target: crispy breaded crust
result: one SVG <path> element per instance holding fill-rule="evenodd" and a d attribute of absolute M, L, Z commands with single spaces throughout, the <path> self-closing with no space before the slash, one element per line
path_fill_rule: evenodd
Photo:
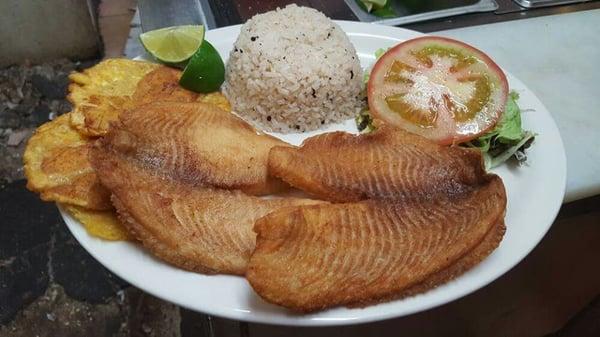
<path fill-rule="evenodd" d="M 114 209 L 101 211 L 87 209 L 82 207 L 66 204 L 60 205 L 78 221 L 82 223 L 88 233 L 93 236 L 106 240 L 113 241 L 124 241 L 133 240 L 133 238 L 123 224 L 118 220 L 117 215 Z"/>
<path fill-rule="evenodd" d="M 248 259 L 254 248 L 256 234 L 251 230 L 255 220 L 280 207 L 315 203 L 315 201 L 298 199 L 273 199 L 265 200 L 236 191 L 189 185 L 170 178 L 166 173 L 161 174 L 148 165 L 111 146 L 110 137 L 98 142 L 92 151 L 92 162 L 102 182 L 113 194 L 112 200 L 122 222 L 146 248 L 159 258 L 184 269 L 205 273 L 225 273 L 242 275 L 246 269 Z"/>
<path fill-rule="evenodd" d="M 81 72 L 74 72 L 68 77 L 71 81 L 67 98 L 73 106 L 70 123 L 80 133 L 87 136 L 101 136 L 107 132 L 110 121 L 116 121 L 119 113 L 126 105 L 135 91 L 139 81 L 147 74 L 153 70 L 163 66 L 153 63 L 142 61 L 138 61 L 121 58 L 114 58 L 105 60 Z"/>
<path fill-rule="evenodd" d="M 503 219 L 506 203 L 504 187 L 499 177 L 493 176 L 488 182 L 460 195 L 445 196 L 430 200 L 385 202 L 369 200 L 357 203 L 305 206 L 278 210 L 258 220 L 255 226 L 257 233 L 257 247 L 251 258 L 246 276 L 255 291 L 267 301 L 301 312 L 308 312 L 341 305 L 360 306 L 406 296 L 427 290 L 459 275 L 486 257 L 499 243 L 504 232 Z"/>
<path fill-rule="evenodd" d="M 74 106 L 70 121 L 72 126 L 84 135 L 93 137 L 103 136 L 108 132 L 110 123 L 118 121 L 119 116 L 122 111 L 153 102 L 159 101 L 176 102 L 201 102 L 213 104 L 227 111 L 231 111 L 229 103 L 222 93 L 218 92 L 206 94 L 199 94 L 185 89 L 178 84 L 182 71 L 173 68 L 148 62 L 123 59 L 109 59 L 79 73 L 74 73 L 70 75 L 71 82 L 68 99 Z"/>
<path fill-rule="evenodd" d="M 107 139 L 124 151 L 131 151 L 138 160 L 151 164 L 154 170 L 168 173 L 172 177 L 190 185 L 207 185 L 228 189 L 239 189 L 249 194 L 258 195 L 268 194 L 286 189 L 287 185 L 280 180 L 269 176 L 267 169 L 268 153 L 273 146 L 288 146 L 285 142 L 265 134 L 260 134 L 251 126 L 233 114 L 222 110 L 211 104 L 192 103 L 155 102 L 121 113 L 119 125 L 115 125 L 114 132 L 107 135 Z"/>
<path fill-rule="evenodd" d="M 368 134 L 354 135 L 344 132 L 334 132 L 318 135 L 305 140 L 300 148 L 276 147 L 272 149 L 269 158 L 269 172 L 285 181 L 291 185 L 321 198 L 338 202 L 358 201 L 368 199 L 431 198 L 438 194 L 460 193 L 465 187 L 482 183 L 487 179 L 480 151 L 458 147 L 447 147 L 436 144 L 422 137 L 385 125 L 380 125 L 377 130 Z"/>
<path fill-rule="evenodd" d="M 101 185 L 88 159 L 88 154 L 90 147 L 89 139 L 81 135 L 69 125 L 70 113 L 59 116 L 55 119 L 40 126 L 29 140 L 26 146 L 23 158 L 25 175 L 27 179 L 27 189 L 39 193 L 43 201 L 53 201 L 80 206 L 95 210 L 105 210 L 111 208 L 109 191 Z"/>

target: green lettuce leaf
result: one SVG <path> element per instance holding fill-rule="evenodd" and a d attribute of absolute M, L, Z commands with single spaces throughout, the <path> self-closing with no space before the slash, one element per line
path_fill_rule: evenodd
<path fill-rule="evenodd" d="M 526 161 L 525 149 L 530 146 L 536 135 L 532 132 L 522 130 L 521 111 L 517 103 L 519 95 L 514 91 L 509 94 L 504 112 L 500 120 L 494 129 L 478 138 L 464 144 L 469 147 L 477 148 L 482 151 L 485 163 L 487 169 L 497 167 L 511 158 L 515 158 L 520 163 Z"/>
<path fill-rule="evenodd" d="M 390 49 L 389 47 L 387 48 L 380 48 L 376 50 L 374 54 L 376 58 L 376 61 L 384 54 Z M 364 72 L 363 79 L 363 83 L 366 85 L 368 83 L 370 76 L 370 70 L 372 69 L 368 69 L 368 70 Z"/>
<path fill-rule="evenodd" d="M 364 109 L 355 117 L 355 121 L 358 131 L 361 133 L 367 133 L 371 132 L 375 130 L 375 126 L 373 124 L 373 120 L 368 109 Z"/>
<path fill-rule="evenodd" d="M 380 48 L 376 50 L 374 54 L 377 60 L 391 48 Z"/>

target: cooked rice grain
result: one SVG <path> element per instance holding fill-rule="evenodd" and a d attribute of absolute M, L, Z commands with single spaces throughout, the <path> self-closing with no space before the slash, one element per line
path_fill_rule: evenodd
<path fill-rule="evenodd" d="M 325 124 L 338 122 L 355 116 L 364 104 L 361 94 L 363 73 L 355 49 L 339 26 L 318 11 L 310 8 L 290 5 L 284 8 L 255 16 L 244 24 L 227 63 L 224 91 L 231 103 L 234 111 L 247 120 L 255 123 L 263 130 L 281 132 L 299 132 L 317 129 Z"/>

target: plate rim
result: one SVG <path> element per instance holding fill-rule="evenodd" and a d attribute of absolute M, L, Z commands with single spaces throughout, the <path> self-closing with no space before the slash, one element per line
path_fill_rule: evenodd
<path fill-rule="evenodd" d="M 115 270 L 114 266 L 104 261 L 100 253 L 91 247 L 91 241 L 81 240 L 79 235 L 88 235 L 80 224 L 67 213 L 61 206 L 57 205 L 64 222 L 80 245 L 102 265 L 116 275 L 141 290 L 166 301 L 197 312 L 229 319 L 257 323 L 291 326 L 325 326 L 350 325 L 377 321 L 406 316 L 440 306 L 461 298 L 486 286 L 515 267 L 536 247 L 546 234 L 552 225 L 560 209 L 566 191 L 566 155 L 563 141 L 555 121 L 547 109 L 531 89 L 510 73 L 503 69 L 507 75 L 527 89 L 539 104 L 546 111 L 551 123 L 550 127 L 554 129 L 553 133 L 559 136 L 555 140 L 560 148 L 557 161 L 563 164 L 557 169 L 562 173 L 559 181 L 561 198 L 555 200 L 548 218 L 551 219 L 544 229 L 520 256 L 512 262 L 510 267 L 500 272 L 496 270 L 491 277 L 473 287 L 454 292 L 452 296 L 448 296 L 440 301 L 435 301 L 403 312 L 399 314 L 392 311 L 385 311 L 378 314 L 368 315 L 349 318 L 325 319 L 303 316 L 287 316 L 283 317 L 270 315 L 266 317 L 260 316 L 234 310 L 223 311 L 207 305 L 201 309 L 175 301 L 159 291 L 155 291 L 137 281 Z M 389 35 L 402 34 L 411 35 L 415 37 L 429 35 L 399 27 L 394 27 L 362 22 L 334 20 L 347 33 L 358 36 L 362 34 L 371 38 L 378 37 L 389 40 L 403 41 L 405 38 L 395 38 Z M 206 35 L 209 39 L 211 35 L 230 34 L 237 36 L 239 29 L 242 25 L 233 25 L 206 31 Z M 359 32 L 375 28 L 381 34 L 363 33 Z"/>

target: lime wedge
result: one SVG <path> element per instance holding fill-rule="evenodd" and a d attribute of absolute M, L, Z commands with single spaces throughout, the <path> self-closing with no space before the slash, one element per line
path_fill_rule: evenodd
<path fill-rule="evenodd" d="M 170 27 L 149 31 L 140 35 L 140 40 L 147 52 L 160 61 L 169 64 L 175 64 L 183 62 L 189 59 L 198 49 L 201 45 L 204 38 L 204 27 L 201 25 L 184 25 Z"/>
<path fill-rule="evenodd" d="M 202 93 L 208 93 L 218 90 L 224 81 L 225 67 L 223 61 L 218 52 L 208 41 L 204 41 L 194 55 L 192 56 L 184 70 L 179 82 L 181 86 L 189 90 Z"/>

